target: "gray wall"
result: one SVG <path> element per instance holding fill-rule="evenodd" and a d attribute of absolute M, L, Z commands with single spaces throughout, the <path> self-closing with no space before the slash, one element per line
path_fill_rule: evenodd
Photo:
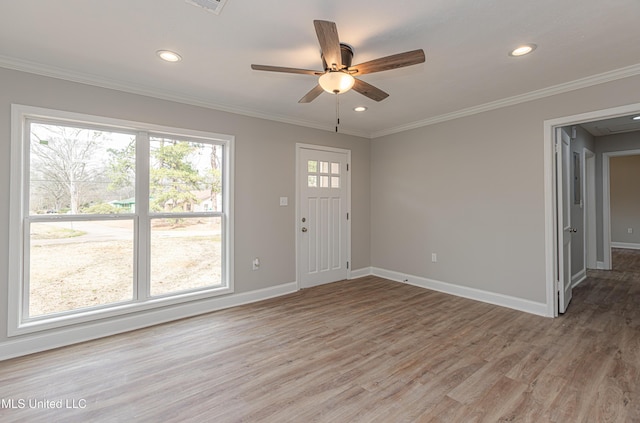
<path fill-rule="evenodd" d="M 542 303 L 546 303 L 545 258 L 544 142 L 544 121 L 618 106 L 640 102 L 640 76 L 636 76 L 437 124 L 379 138 L 372 140 L 371 159 L 371 262 L 375 267 Z M 432 252 L 438 253 L 438 262 L 433 264 L 429 258 Z"/>
<path fill-rule="evenodd" d="M 606 136 L 596 137 L 596 188 L 597 210 L 596 222 L 597 224 L 596 230 L 597 240 L 597 261 L 604 261 L 603 238 L 603 208 L 602 161 L 603 153 L 636 150 L 640 150 L 640 132 L 630 132 L 626 133 Z"/>
<path fill-rule="evenodd" d="M 253 118 L 75 83 L 0 68 L 0 198 L 5 199 L 0 204 L 0 345 L 6 340 L 7 296 L 8 277 L 7 273 L 9 249 L 8 241 L 9 199 L 10 109 L 12 103 L 22 104 L 176 127 L 234 135 L 236 142 L 235 174 L 235 293 L 250 291 L 295 281 L 295 144 L 299 142 L 351 149 L 352 155 L 352 268 L 357 269 L 370 267 L 370 177 L 369 173 L 370 143 L 367 139 Z M 251 259 L 256 256 L 261 258 L 260 271 L 251 271 Z M 279 207 L 279 196 L 289 196 L 289 207 Z"/>
<path fill-rule="evenodd" d="M 611 221 L 611 241 L 621 243 L 636 244 L 640 246 L 640 155 L 632 155 L 634 156 L 612 157 L 610 160 L 610 199 Z M 631 234 L 627 233 L 629 228 L 634 232 Z"/>
<path fill-rule="evenodd" d="M 10 103 L 17 103 L 234 135 L 236 139 L 235 268 L 236 292 L 244 292 L 295 281 L 295 254 L 294 208 L 278 206 L 278 196 L 295 197 L 295 142 L 301 142 L 352 149 L 353 213 L 352 265 L 354 269 L 372 266 L 542 303 L 546 303 L 545 257 L 544 120 L 640 102 L 640 75 L 370 140 L 273 122 L 8 70 L 0 68 L 0 198 L 9 198 Z M 6 340 L 8 233 L 9 204 L 0 202 L 0 310 L 0 344 Z M 253 256 L 261 256 L 261 270 L 252 273 L 250 263 Z M 438 263 L 430 263 L 432 252 L 438 253 Z"/>

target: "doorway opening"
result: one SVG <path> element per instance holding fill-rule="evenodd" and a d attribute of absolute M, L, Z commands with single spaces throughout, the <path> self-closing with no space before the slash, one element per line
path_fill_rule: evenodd
<path fill-rule="evenodd" d="M 578 165 L 580 170 L 571 174 L 577 187 L 576 178 L 580 179 L 580 189 L 573 188 L 569 201 L 581 210 L 582 227 L 580 231 L 580 249 L 578 257 L 585 271 L 584 275 L 575 272 L 576 268 L 566 270 L 565 266 L 571 266 L 571 259 L 563 261 L 563 242 L 566 236 L 574 236 L 579 230 L 571 225 L 562 225 L 567 223 L 562 210 L 562 156 L 560 135 L 563 128 L 573 136 L 572 128 L 606 120 L 625 119 L 630 121 L 632 116 L 640 115 L 640 103 L 544 121 L 545 175 L 545 249 L 546 271 L 547 311 L 548 316 L 556 317 L 560 313 L 559 300 L 561 287 L 574 286 L 586 278 L 586 268 L 611 269 L 610 220 L 605 219 L 608 208 L 605 186 L 609 181 L 605 174 L 605 153 L 602 154 L 602 174 L 598 177 L 597 167 L 598 155 L 594 148 L 585 147 L 572 159 L 577 160 L 568 172 L 575 171 Z M 597 226 L 598 216 L 602 216 L 602 224 Z M 602 196 L 596 193 L 602 186 Z M 566 164 L 573 160 L 565 160 Z M 569 276 L 572 281 L 566 281 Z M 602 179 L 601 185 L 598 178 Z"/>
<path fill-rule="evenodd" d="M 630 158 L 640 155 L 640 149 L 635 150 L 627 150 L 607 152 L 602 154 L 603 201 L 603 226 L 604 256 L 603 269 L 610 270 L 613 268 L 612 249 L 614 247 L 637 249 L 640 244 L 636 243 L 619 242 L 621 229 L 618 225 L 612 226 L 614 220 L 620 220 L 619 214 L 616 219 L 612 215 L 612 190 L 619 196 L 619 189 L 614 191 L 612 168 L 612 162 L 616 161 L 619 165 L 625 162 L 619 159 Z M 624 225 L 629 227 L 629 235 L 633 234 L 633 225 Z M 613 233 L 616 233 L 616 242 L 613 241 Z M 632 184 L 637 185 L 637 178 Z M 616 184 L 619 186 L 621 181 L 618 180 Z"/>

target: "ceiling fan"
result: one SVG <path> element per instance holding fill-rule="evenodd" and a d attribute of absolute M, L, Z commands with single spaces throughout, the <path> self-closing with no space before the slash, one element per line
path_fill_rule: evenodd
<path fill-rule="evenodd" d="M 324 71 L 320 71 L 285 67 L 252 64 L 251 68 L 255 70 L 299 74 L 305 74 L 319 76 L 318 84 L 303 97 L 299 101 L 299 103 L 310 103 L 324 91 L 335 94 L 341 94 L 353 88 L 357 92 L 373 100 L 378 101 L 384 100 L 389 94 L 370 84 L 354 77 L 356 76 L 400 68 L 425 62 L 425 55 L 422 49 L 410 51 L 380 58 L 352 66 L 353 48 L 349 45 L 339 41 L 336 24 L 330 21 L 314 20 L 314 24 L 321 51 L 321 57 Z"/>

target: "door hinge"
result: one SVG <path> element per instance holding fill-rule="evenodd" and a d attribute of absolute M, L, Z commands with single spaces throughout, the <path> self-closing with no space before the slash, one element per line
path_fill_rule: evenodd
<path fill-rule="evenodd" d="M 347 260 L 346 267 L 348 270 L 349 268 L 349 263 Z"/>
<path fill-rule="evenodd" d="M 349 219 L 349 213 L 347 211 L 346 217 L 348 221 Z"/>
<path fill-rule="evenodd" d="M 346 170 L 349 171 L 349 165 L 347 162 L 346 166 Z"/>

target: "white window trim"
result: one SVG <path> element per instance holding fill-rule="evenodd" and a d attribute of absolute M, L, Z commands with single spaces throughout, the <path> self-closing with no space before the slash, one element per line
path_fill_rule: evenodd
<path fill-rule="evenodd" d="M 11 154 L 9 210 L 9 219 L 8 322 L 7 333 L 9 337 L 58 328 L 70 325 L 117 317 L 127 314 L 148 311 L 204 299 L 234 292 L 233 258 L 234 244 L 233 218 L 234 192 L 233 170 L 234 160 L 234 137 L 230 135 L 220 134 L 96 116 L 16 104 L 11 105 Z M 224 150 L 223 183 L 225 187 L 223 191 L 223 275 L 224 287 L 182 293 L 164 297 L 155 297 L 142 302 L 123 303 L 90 309 L 82 311 L 23 321 L 23 291 L 24 223 L 25 209 L 28 214 L 25 188 L 28 178 L 26 162 L 26 150 L 29 146 L 29 135 L 24 133 L 26 119 L 53 119 L 59 122 L 68 122 L 75 125 L 86 124 L 92 127 L 107 126 L 113 129 L 119 129 L 129 132 L 145 132 L 170 136 L 176 136 L 207 140 L 215 140 L 221 144 Z"/>

